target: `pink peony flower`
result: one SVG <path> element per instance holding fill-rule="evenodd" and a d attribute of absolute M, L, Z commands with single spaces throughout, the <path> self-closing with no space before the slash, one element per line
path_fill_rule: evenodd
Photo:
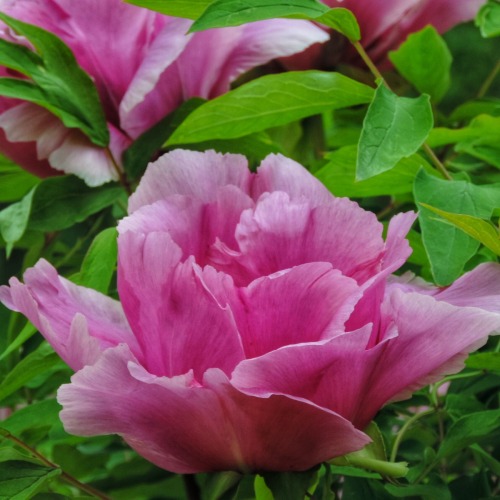
<path fill-rule="evenodd" d="M 79 63 L 94 79 L 104 107 L 111 137 L 110 149 L 118 164 L 123 152 L 133 140 L 190 97 L 212 98 L 227 91 L 231 82 L 242 73 L 273 58 L 297 53 L 317 42 L 323 42 L 329 37 L 312 23 L 296 20 L 271 20 L 239 27 L 209 31 L 186 36 L 190 23 L 187 19 L 172 18 L 116 0 L 0 0 L 0 9 L 11 16 L 39 26 L 57 35 L 72 49 Z M 106 150 L 93 145 L 79 130 L 66 128 L 59 119 L 36 105 L 0 96 L 0 150 L 29 171 L 42 176 L 56 175 L 56 170 L 79 175 L 92 187 L 119 177 Z M 0 37 L 26 43 L 7 29 L 0 27 Z M 0 76 L 5 76 L 6 70 L 0 67 Z"/>
<path fill-rule="evenodd" d="M 473 19 L 480 7 L 487 0 L 322 0 L 322 2 L 332 8 L 340 7 L 349 9 L 355 14 L 361 29 L 361 42 L 367 52 L 376 63 L 383 64 L 387 62 L 387 53 L 391 50 L 395 50 L 409 35 L 422 29 L 427 25 L 433 25 L 439 33 L 443 33 L 459 23 Z M 340 44 L 345 41 L 334 34 L 330 43 L 320 46 L 313 46 L 304 53 L 286 59 L 286 65 L 292 68 L 329 67 L 356 55 L 354 50 L 347 50 L 347 55 Z"/>
<path fill-rule="evenodd" d="M 175 150 L 150 165 L 129 204 L 130 215 L 119 223 L 118 289 L 121 303 L 61 278 L 50 264 L 43 260 L 24 274 L 25 285 L 14 278 L 0 290 L 0 299 L 10 308 L 23 313 L 33 322 L 58 353 L 77 373 L 59 390 L 58 399 L 63 407 L 61 418 L 68 432 L 83 435 L 118 433 L 139 453 L 162 468 L 181 473 L 223 470 L 303 470 L 334 457 L 360 449 L 371 440 L 362 431 L 385 403 L 406 398 L 415 390 L 461 368 L 468 353 L 483 344 L 490 333 L 500 329 L 500 265 L 489 263 L 475 269 L 444 290 L 391 274 L 404 263 L 411 251 L 405 236 L 415 218 L 415 213 L 398 214 L 390 223 L 385 243 L 377 217 L 347 199 L 334 197 L 300 165 L 281 156 L 268 156 L 255 174 L 250 173 L 243 156 Z"/>

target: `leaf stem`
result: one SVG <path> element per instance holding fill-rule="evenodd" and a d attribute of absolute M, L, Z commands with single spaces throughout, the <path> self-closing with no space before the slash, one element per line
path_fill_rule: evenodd
<path fill-rule="evenodd" d="M 7 439 L 8 439 L 31 454 L 47 467 L 60 470 L 61 472 L 61 477 L 67 482 L 71 484 L 80 490 L 96 498 L 103 500 L 110 500 L 112 498 L 94 488 L 81 482 L 66 472 L 62 470 L 60 466 L 56 465 L 36 450 L 28 445 L 5 429 L 0 428 L 0 435 Z"/>
<path fill-rule="evenodd" d="M 434 412 L 434 408 L 417 414 L 410 418 L 405 423 L 399 431 L 394 442 L 389 460 L 391 462 L 395 462 L 397 455 L 398 450 L 402 440 L 406 432 L 415 422 L 424 417 Z"/>
<path fill-rule="evenodd" d="M 115 158 L 109 146 L 108 145 L 105 149 L 108 156 L 112 164 L 114 169 L 118 176 L 120 184 L 122 184 L 128 195 L 132 195 L 132 190 L 129 182 L 126 175 L 121 168 Z"/>
<path fill-rule="evenodd" d="M 360 43 L 361 42 L 351 42 L 358 53 L 377 81 L 378 81 L 388 89 L 392 91 L 391 87 L 389 85 L 373 61 Z M 444 165 L 427 143 L 424 143 L 422 147 L 436 168 L 446 180 L 452 180 L 452 178 Z"/>
<path fill-rule="evenodd" d="M 477 94 L 477 98 L 481 98 L 484 97 L 490 88 L 493 82 L 500 71 L 500 61 L 499 59 L 493 69 L 483 83 Z"/>

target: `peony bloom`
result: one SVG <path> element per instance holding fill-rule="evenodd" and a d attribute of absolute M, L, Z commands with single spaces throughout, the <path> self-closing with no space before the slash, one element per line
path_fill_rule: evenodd
<path fill-rule="evenodd" d="M 77 373 L 58 392 L 62 421 L 69 432 L 80 435 L 119 434 L 139 453 L 162 468 L 181 473 L 223 470 L 305 470 L 325 460 L 360 449 L 371 439 L 362 431 L 385 403 L 408 397 L 412 391 L 461 368 L 468 353 L 483 344 L 490 333 L 500 328 L 500 265 L 486 263 L 443 290 L 407 277 L 391 277 L 411 253 L 405 236 L 416 216 L 411 212 L 392 218 L 385 243 L 377 217 L 347 199 L 334 197 L 300 165 L 281 156 L 268 156 L 255 174 L 250 173 L 243 156 L 175 150 L 150 165 L 129 204 L 130 215 L 119 223 L 118 302 L 60 277 L 52 266 L 43 260 L 24 274 L 25 285 L 14 278 L 0 290 L 0 298 L 7 306 L 28 316 L 60 355 Z"/>
<path fill-rule="evenodd" d="M 342 7 L 351 10 L 355 15 L 359 23 L 362 37 L 361 42 L 367 52 L 376 63 L 382 64 L 386 61 L 387 53 L 391 50 L 395 50 L 409 35 L 422 29 L 427 25 L 433 25 L 439 33 L 443 33 L 459 23 L 473 19 L 480 7 L 487 0 L 322 0 L 322 2 L 332 8 Z M 302 54 L 286 59 L 286 65 L 295 68 L 330 67 L 355 55 L 355 51 L 347 49 L 347 54 L 343 49 L 344 39 L 333 34 L 331 42 L 321 46 L 314 46 Z"/>
<path fill-rule="evenodd" d="M 231 82 L 242 73 L 274 58 L 298 53 L 316 42 L 323 42 L 328 38 L 324 32 L 309 22 L 297 20 L 271 20 L 239 27 L 209 31 L 186 36 L 190 24 L 188 20 L 169 17 L 116 0 L 0 0 L 0 10 L 11 16 L 46 29 L 61 38 L 73 51 L 79 64 L 94 78 L 106 115 L 111 138 L 110 149 L 118 164 L 123 152 L 133 140 L 188 99 L 193 97 L 212 98 L 227 91 Z M 91 143 L 79 130 L 66 128 L 58 118 L 36 105 L 0 96 L 0 150 L 26 169 L 40 176 L 54 175 L 57 170 L 78 175 L 93 186 L 118 178 L 118 172 L 107 152 Z M 4 27 L 0 27 L 0 36 L 11 41 L 27 42 Z M 9 73 L 0 66 L 0 77 Z"/>

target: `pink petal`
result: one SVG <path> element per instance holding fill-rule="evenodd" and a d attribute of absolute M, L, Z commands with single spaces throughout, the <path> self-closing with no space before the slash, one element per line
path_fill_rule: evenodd
<path fill-rule="evenodd" d="M 87 363 L 93 362 L 100 351 L 116 345 L 124 341 L 139 355 L 138 345 L 132 334 L 120 304 L 98 292 L 84 287 L 77 286 L 58 275 L 56 270 L 42 258 L 33 268 L 26 270 L 24 277 L 26 284 L 22 284 L 15 277 L 10 280 L 10 287 L 4 286 L 0 287 L 0 300 L 8 307 L 24 314 L 38 328 L 55 350 L 73 369 L 77 370 Z"/>
<path fill-rule="evenodd" d="M 191 258 L 180 264 L 181 251 L 168 234 L 159 232 L 145 234 L 129 232 L 119 235 L 119 263 L 118 286 L 121 299 L 126 315 L 144 353 L 147 370 L 158 375 L 177 376 L 192 369 L 198 381 L 209 367 L 219 367 L 228 374 L 243 357 L 243 351 L 232 313 L 227 306 L 219 304 L 204 282 L 202 273 Z M 224 274 L 219 278 L 224 281 Z"/>
<path fill-rule="evenodd" d="M 228 154 L 223 155 L 213 151 L 199 152 L 180 150 L 176 150 L 162 156 L 157 160 L 149 165 L 136 192 L 129 198 L 129 213 L 132 213 L 140 207 L 177 194 L 189 196 L 200 200 L 205 203 L 213 202 L 217 196 L 218 187 L 229 185 L 234 185 L 240 188 L 243 192 L 248 193 L 251 175 L 249 171 L 246 158 L 240 155 Z"/>
<path fill-rule="evenodd" d="M 370 440 L 367 436 L 353 428 L 351 424 L 337 415 L 307 402 L 283 396 L 259 398 L 244 395 L 232 387 L 223 373 L 214 369 L 206 374 L 203 387 L 195 384 L 190 373 L 172 378 L 152 376 L 136 363 L 125 345 L 104 353 L 95 365 L 87 367 L 72 377 L 72 384 L 61 386 L 57 398 L 63 406 L 61 417 L 68 432 L 83 435 L 118 433 L 140 454 L 157 465 L 174 472 L 183 473 L 224 470 L 238 470 L 244 472 L 260 470 L 305 470 L 322 461 L 360 448 Z"/>
<path fill-rule="evenodd" d="M 264 192 L 282 191 L 289 194 L 292 201 L 300 200 L 302 198 L 308 199 L 312 206 L 316 206 L 329 203 L 333 198 L 331 194 L 322 183 L 306 170 L 303 166 L 296 162 L 279 154 L 275 155 L 271 154 L 264 159 L 258 169 L 252 185 L 252 195 L 256 201 Z"/>
<path fill-rule="evenodd" d="M 191 23 L 189 20 L 177 18 L 164 18 L 168 21 L 150 45 L 120 104 L 119 110 L 121 127 L 132 137 L 136 137 L 152 126 L 160 119 L 174 109 L 184 97 L 179 94 L 171 94 L 163 99 L 160 106 L 154 112 L 147 106 L 140 106 L 150 92 L 159 92 L 156 88 L 162 74 L 169 66 L 173 64 L 184 49 L 192 36 L 186 35 Z"/>
<path fill-rule="evenodd" d="M 246 394 L 264 397 L 270 394 L 284 394 L 310 400 L 322 407 L 328 408 L 353 422 L 357 428 L 364 428 L 384 404 L 391 400 L 403 399 L 419 388 L 440 379 L 443 375 L 460 371 L 467 354 L 486 341 L 488 335 L 500 328 L 500 316 L 471 308 L 459 308 L 416 293 L 405 294 L 397 291 L 387 299 L 382 327 L 385 331 L 382 341 L 374 347 L 365 349 L 372 333 L 370 325 L 356 331 L 334 337 L 330 341 L 286 347 L 257 358 L 241 362 L 232 374 L 232 383 Z"/>
<path fill-rule="evenodd" d="M 303 265 L 265 277 L 258 279 L 239 291 L 237 299 L 233 298 L 230 302 L 242 340 L 247 358 L 253 358 L 287 345 L 316 341 L 343 332 L 343 327 L 360 295 L 359 288 L 355 281 L 342 275 L 338 270 L 334 270 L 330 264 L 317 262 Z"/>
<path fill-rule="evenodd" d="M 245 284 L 258 277 L 272 274 L 283 269 L 310 262 L 330 262 L 336 269 L 362 283 L 378 270 L 384 243 L 381 237 L 382 227 L 374 215 L 361 209 L 357 204 L 346 199 L 331 197 L 329 204 L 313 208 L 305 197 L 293 202 L 285 192 L 278 191 L 262 195 L 254 210 L 249 209 L 243 212 L 236 230 L 236 236 L 241 252 L 241 256 L 229 254 L 226 267 L 228 272 L 239 279 L 239 283 Z M 241 265 L 247 270 L 246 278 L 241 271 Z M 219 262 L 223 262 L 222 254 Z"/>

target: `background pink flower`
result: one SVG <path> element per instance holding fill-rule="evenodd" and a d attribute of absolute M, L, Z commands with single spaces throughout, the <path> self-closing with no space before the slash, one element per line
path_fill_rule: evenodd
<path fill-rule="evenodd" d="M 39 26 L 57 35 L 72 49 L 79 63 L 93 78 L 103 104 L 111 137 L 110 149 L 119 164 L 122 153 L 134 139 L 190 97 L 212 98 L 228 90 L 230 82 L 247 70 L 277 57 L 291 55 L 327 38 L 322 31 L 310 23 L 292 20 L 271 20 L 234 28 L 207 31 L 193 35 L 186 35 L 191 22 L 183 19 L 172 18 L 116 0 L 0 0 L 0 9 L 8 15 Z M 79 175 L 90 185 L 97 185 L 119 177 L 106 150 L 93 145 L 79 130 L 66 128 L 58 118 L 36 105 L 0 97 L 0 150 L 29 171 L 42 176 L 55 175 L 54 169 Z M 4 27 L 0 36 L 25 43 Z"/>
<path fill-rule="evenodd" d="M 484 343 L 488 335 L 500 328 L 500 265 L 491 263 L 480 266 L 443 290 L 410 278 L 390 276 L 406 261 L 411 251 L 405 236 L 415 218 L 415 213 L 399 214 L 391 220 L 385 242 L 377 218 L 347 199 L 333 197 L 315 178 L 295 162 L 280 156 L 267 156 L 255 174 L 250 173 L 244 157 L 176 150 L 151 163 L 129 205 L 130 215 L 119 223 L 118 302 L 64 279 L 44 260 L 24 274 L 25 285 L 13 277 L 9 287 L 0 287 L 0 299 L 9 307 L 26 315 L 70 366 L 77 371 L 70 384 L 61 387 L 57 398 L 63 406 L 61 417 L 68 432 L 83 435 L 118 433 L 145 458 L 166 469 L 183 473 L 222 470 L 259 471 L 305 470 L 320 462 L 362 448 L 370 439 L 362 431 L 386 402 L 407 398 L 414 390 L 460 369 L 467 354 Z"/>
<path fill-rule="evenodd" d="M 427 25 L 433 25 L 439 33 L 443 33 L 459 23 L 472 20 L 485 0 L 321 0 L 327 5 L 332 8 L 342 7 L 350 10 L 355 14 L 361 29 L 361 43 L 375 62 L 381 64 L 386 62 L 387 54 L 390 50 L 394 50 L 406 39 L 409 34 L 419 31 Z M 351 57 L 357 57 L 355 51 L 350 49 L 346 40 L 334 33 L 330 42 L 321 46 L 315 46 L 302 54 L 286 59 L 286 65 L 293 68 L 330 67 Z"/>

